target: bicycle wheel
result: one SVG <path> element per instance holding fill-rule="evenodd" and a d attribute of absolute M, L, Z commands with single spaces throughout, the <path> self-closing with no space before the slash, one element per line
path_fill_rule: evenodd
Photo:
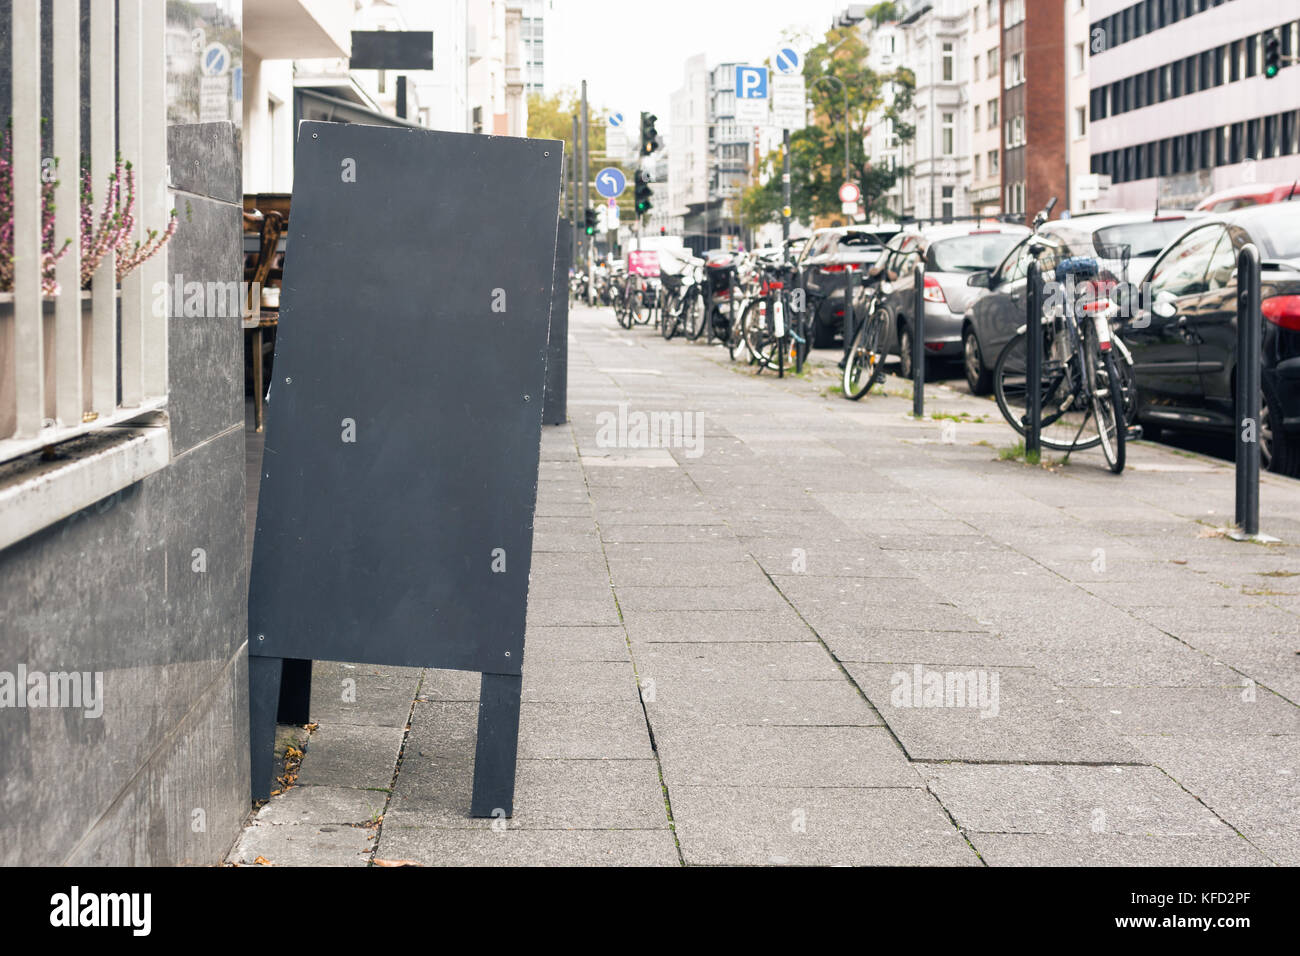
<path fill-rule="evenodd" d="M 687 292 L 685 301 L 683 305 L 681 321 L 683 334 L 689 340 L 694 341 L 699 337 L 704 327 L 705 304 L 699 289 L 694 287 Z"/>
<path fill-rule="evenodd" d="M 664 340 L 671 340 L 676 333 L 681 319 L 682 303 L 679 299 L 673 298 L 662 307 L 660 314 L 660 329 Z"/>
<path fill-rule="evenodd" d="M 1040 441 L 1042 446 L 1053 450 L 1070 451 L 1095 447 L 1101 439 L 1094 433 L 1085 438 L 1084 429 L 1092 413 L 1091 404 L 1080 399 L 1079 371 L 1073 357 L 1062 358 L 1054 357 L 1050 341 L 1044 343 L 1042 369 L 1039 385 L 1040 403 Z M 1027 370 L 1027 335 L 1022 331 L 1010 340 L 999 355 L 994 371 L 994 392 L 1000 411 L 1006 420 L 1019 434 L 1024 435 L 1028 393 Z"/>
<path fill-rule="evenodd" d="M 779 365 L 779 348 L 782 341 L 777 338 L 767 299 L 755 299 L 746 306 L 742 322 L 745 344 L 753 360 L 762 368 L 777 370 Z"/>
<path fill-rule="evenodd" d="M 843 375 L 843 391 L 846 399 L 856 401 L 865 395 L 875 383 L 884 376 L 884 348 L 883 344 L 885 323 L 881 314 L 877 313 L 866 320 L 858 329 L 849 352 Z"/>
<path fill-rule="evenodd" d="M 1112 472 L 1118 474 L 1124 470 L 1126 455 L 1126 426 L 1123 415 L 1122 383 L 1111 351 L 1093 353 L 1090 347 L 1089 352 L 1093 383 L 1092 394 L 1093 410 L 1102 451 Z"/>

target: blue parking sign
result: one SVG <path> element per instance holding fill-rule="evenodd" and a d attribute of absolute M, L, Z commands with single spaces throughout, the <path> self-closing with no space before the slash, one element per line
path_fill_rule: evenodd
<path fill-rule="evenodd" d="M 737 99 L 767 99 L 767 71 L 766 67 L 742 66 L 737 65 L 735 87 Z"/>
<path fill-rule="evenodd" d="M 735 119 L 738 124 L 758 126 L 768 124 L 768 69 L 764 66 L 754 66 L 742 65 L 735 68 Z"/>

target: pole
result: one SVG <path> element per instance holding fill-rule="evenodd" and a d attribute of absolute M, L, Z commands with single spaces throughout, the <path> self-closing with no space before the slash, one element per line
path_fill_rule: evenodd
<path fill-rule="evenodd" d="M 846 183 L 851 182 L 850 169 L 850 142 L 849 101 L 847 84 L 842 81 L 839 81 L 844 92 L 845 152 L 844 179 Z"/>
<path fill-rule="evenodd" d="M 783 201 L 782 229 L 783 239 L 783 256 L 787 254 L 787 244 L 790 237 L 790 217 L 787 211 L 790 207 L 792 196 L 790 146 L 790 131 L 786 128 L 783 132 L 783 170 L 782 179 Z"/>
<path fill-rule="evenodd" d="M 588 205 L 589 175 L 589 121 L 587 91 L 587 81 L 583 80 L 581 86 L 581 113 L 582 159 L 580 190 L 582 197 L 582 208 L 584 212 Z M 587 296 L 589 305 L 594 304 L 594 293 L 592 277 L 591 241 L 589 237 L 585 244 L 584 266 L 587 276 Z"/>
<path fill-rule="evenodd" d="M 1261 403 L 1261 345 L 1262 331 L 1260 285 L 1261 265 L 1259 251 L 1253 243 L 1246 243 L 1238 254 L 1237 359 L 1236 406 L 1238 410 L 1236 445 L 1236 525 L 1246 536 L 1256 536 L 1259 532 L 1260 423 Z M 1281 422 L 1273 422 L 1273 428 L 1281 427 Z"/>
<path fill-rule="evenodd" d="M 579 266 L 578 252 L 579 248 L 579 191 L 578 187 L 580 159 L 579 126 L 578 116 L 574 114 L 572 118 L 572 139 L 574 154 L 570 161 L 571 171 L 572 194 L 570 204 L 572 212 L 571 255 L 570 261 L 575 272 Z"/>
<path fill-rule="evenodd" d="M 924 418 L 925 360 L 925 320 L 925 305 L 924 294 L 925 276 L 924 259 L 918 259 L 914 271 L 914 291 L 912 343 L 913 385 L 913 414 L 915 418 Z"/>
<path fill-rule="evenodd" d="M 1042 280 L 1040 267 L 1036 257 L 1030 260 L 1027 272 L 1026 323 L 1027 352 L 1026 373 L 1025 455 L 1027 461 L 1036 463 L 1041 456 L 1040 433 L 1041 429 L 1042 367 Z"/>

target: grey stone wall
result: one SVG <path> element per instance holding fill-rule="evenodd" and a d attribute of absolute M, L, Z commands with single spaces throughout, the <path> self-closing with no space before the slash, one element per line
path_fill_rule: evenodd
<path fill-rule="evenodd" d="M 105 712 L 97 719 L 72 710 L 0 708 L 0 864 L 136 864 L 217 863 L 230 847 L 248 810 L 245 499 L 242 336 L 239 317 L 170 315 L 169 326 L 171 465 L 141 482 L 0 552 L 0 669 L 103 671 Z M 170 127 L 167 146 L 181 224 L 168 248 L 170 280 L 236 282 L 242 278 L 239 156 L 235 129 L 229 123 Z M 200 548 L 207 569 L 194 570 Z"/>

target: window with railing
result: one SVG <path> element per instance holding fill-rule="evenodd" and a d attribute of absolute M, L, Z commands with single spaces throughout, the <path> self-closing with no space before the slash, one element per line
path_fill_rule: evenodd
<path fill-rule="evenodd" d="M 165 89 L 165 0 L 124 0 L 90 4 L 85 37 L 88 60 L 83 64 L 81 5 L 77 0 L 11 0 L 8 24 L 12 53 L 12 115 L 0 158 L 0 327 L 0 463 L 100 430 L 137 420 L 167 405 L 168 305 L 165 246 L 177 223 L 167 189 Z M 42 98 L 43 50 L 51 56 L 49 87 Z M 88 102 L 81 101 L 82 77 L 88 81 Z M 51 16 L 42 42 L 42 12 Z M 83 139 L 83 110 L 90 139 Z"/>

